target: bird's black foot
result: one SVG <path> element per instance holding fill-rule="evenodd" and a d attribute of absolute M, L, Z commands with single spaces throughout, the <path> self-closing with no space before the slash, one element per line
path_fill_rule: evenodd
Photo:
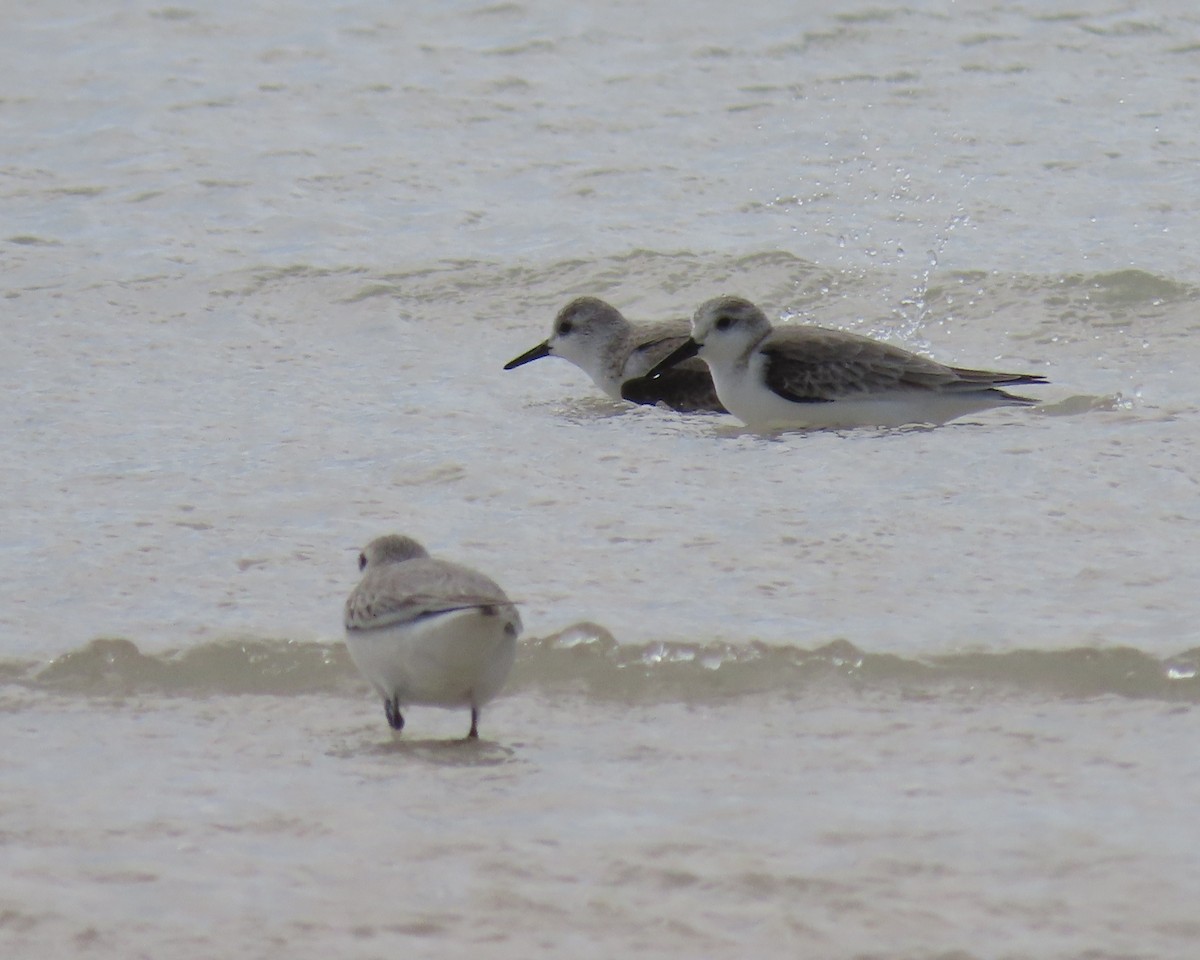
<path fill-rule="evenodd" d="M 472 707 L 471 716 L 471 726 L 467 738 L 470 739 L 479 739 L 478 726 L 478 721 L 479 713 L 477 708 Z"/>
<path fill-rule="evenodd" d="M 401 714 L 398 700 L 394 699 L 385 699 L 384 705 L 385 709 L 385 715 L 391 728 L 396 731 L 402 731 L 405 721 Z"/>

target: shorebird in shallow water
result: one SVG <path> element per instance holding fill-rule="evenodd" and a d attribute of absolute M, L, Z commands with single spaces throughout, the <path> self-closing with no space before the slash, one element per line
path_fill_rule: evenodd
<path fill-rule="evenodd" d="M 359 566 L 364 576 L 346 601 L 344 619 L 347 647 L 357 668 L 382 696 L 388 722 L 397 732 L 405 726 L 401 709 L 411 704 L 471 708 L 470 738 L 477 738 L 480 707 L 498 693 L 511 669 L 522 624 L 514 605 L 495 582 L 470 568 L 431 557 L 421 545 L 407 536 L 389 535 L 372 540 L 359 555 Z"/>
<path fill-rule="evenodd" d="M 804 428 L 840 428 L 943 423 L 957 417 L 998 406 L 1028 406 L 1038 401 L 1006 392 L 1004 386 L 1046 383 L 1043 376 L 956 368 L 853 333 L 811 326 L 774 327 L 757 306 L 738 297 L 722 296 L 701 304 L 692 321 L 692 337 L 660 362 L 647 375 L 651 380 L 698 354 L 709 366 L 719 399 L 729 411 L 753 429 Z"/>
<path fill-rule="evenodd" d="M 707 367 L 699 360 L 683 361 L 652 381 L 644 377 L 649 369 L 689 339 L 689 326 L 685 320 L 639 325 L 632 324 L 615 308 L 598 298 L 582 297 L 571 301 L 556 315 L 550 338 L 504 365 L 508 371 L 542 357 L 555 356 L 567 359 L 588 374 L 597 386 L 611 398 L 642 404 L 664 403 L 676 411 L 725 411 L 718 399 Z"/>

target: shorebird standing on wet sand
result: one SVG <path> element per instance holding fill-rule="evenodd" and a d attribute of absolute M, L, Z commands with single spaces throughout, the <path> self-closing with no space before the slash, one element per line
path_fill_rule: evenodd
<path fill-rule="evenodd" d="M 499 692 L 511 669 L 522 624 L 515 607 L 495 582 L 470 568 L 431 557 L 421 545 L 407 536 L 389 535 L 372 540 L 359 555 L 359 567 L 364 576 L 346 601 L 344 616 L 347 648 L 357 668 L 382 696 L 388 723 L 397 732 L 405 727 L 401 709 L 413 703 L 447 708 L 471 707 L 471 726 L 467 738 L 478 738 L 479 709 Z"/>

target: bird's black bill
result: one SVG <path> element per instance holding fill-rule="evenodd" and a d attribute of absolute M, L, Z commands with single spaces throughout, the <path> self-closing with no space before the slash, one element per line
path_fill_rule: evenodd
<path fill-rule="evenodd" d="M 503 370 L 510 370 L 530 362 L 550 355 L 550 350 L 549 341 L 545 341 L 505 364 Z"/>
<path fill-rule="evenodd" d="M 652 368 L 644 375 L 644 379 L 653 379 L 659 377 L 662 373 L 681 362 L 697 355 L 700 345 L 690 337 L 688 340 Z"/>

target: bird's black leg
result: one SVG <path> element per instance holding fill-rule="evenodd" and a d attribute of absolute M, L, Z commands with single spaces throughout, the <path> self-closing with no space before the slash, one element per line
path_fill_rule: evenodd
<path fill-rule="evenodd" d="M 472 706 L 471 715 L 471 725 L 470 730 L 467 736 L 470 739 L 478 739 L 478 719 L 479 715 L 478 708 Z"/>
<path fill-rule="evenodd" d="M 404 719 L 401 713 L 398 699 L 393 698 L 389 698 L 384 700 L 385 715 L 391 728 L 397 731 L 401 731 L 404 726 Z"/>

